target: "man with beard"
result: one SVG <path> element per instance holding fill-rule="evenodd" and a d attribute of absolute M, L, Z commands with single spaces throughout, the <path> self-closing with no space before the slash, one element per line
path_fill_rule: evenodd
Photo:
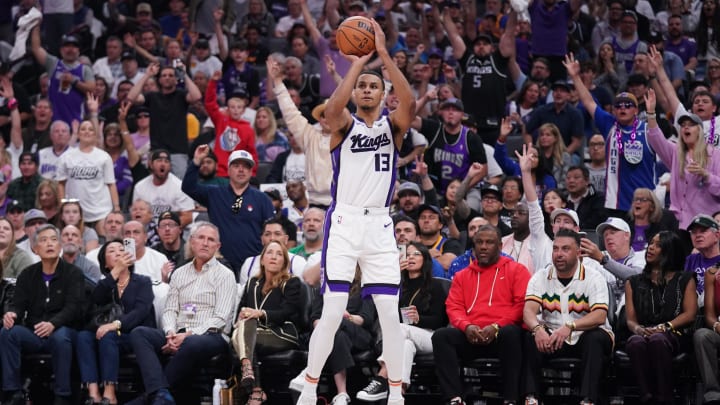
<path fill-rule="evenodd" d="M 530 231 L 528 205 L 524 202 L 520 202 L 516 206 L 511 215 L 511 227 L 513 233 L 502 238 L 502 252 L 508 255 L 516 261 L 522 264 L 533 274 L 538 270 L 533 262 L 531 230 Z"/>
<path fill-rule="evenodd" d="M 500 255 L 501 236 L 498 229 L 490 225 L 482 225 L 473 236 L 475 258 L 466 269 L 456 274 L 446 301 L 446 308 L 451 326 L 437 330 L 432 337 L 433 354 L 436 361 L 436 372 L 443 395 L 450 405 L 464 405 L 461 395 L 463 391 L 460 362 L 480 357 L 499 357 L 503 379 L 502 395 L 506 403 L 516 403 L 520 397 L 520 379 L 523 359 L 519 348 L 522 344 L 523 334 L 521 327 L 523 300 L 530 275 L 524 266 Z M 481 287 L 489 285 L 493 288 Z"/>
<path fill-rule="evenodd" d="M 462 254 L 463 250 L 458 240 L 446 237 L 441 232 L 443 228 L 442 214 L 439 208 L 431 205 L 423 204 L 419 209 L 420 242 L 424 244 L 430 251 L 430 255 L 440 263 L 445 273 L 452 262 L 458 255 Z M 434 273 L 434 276 L 441 276 L 447 278 L 445 274 L 439 275 Z"/>
<path fill-rule="evenodd" d="M 395 237 L 398 246 L 408 245 L 411 242 L 420 242 L 419 233 L 420 235 L 420 228 L 417 222 L 410 217 L 403 215 L 397 215 L 393 217 Z M 437 275 L 437 276 L 450 279 L 452 275 L 446 274 L 442 266 L 434 257 L 432 260 L 432 269 L 433 275 Z"/>
<path fill-rule="evenodd" d="M 80 230 L 76 227 L 72 225 L 68 225 L 62 229 L 61 235 L 62 251 L 63 252 L 62 259 L 66 262 L 76 266 L 83 271 L 85 278 L 91 280 L 96 283 L 103 277 L 98 266 L 88 259 L 82 254 L 81 249 L 83 242 Z"/>
<path fill-rule="evenodd" d="M 211 150 L 205 158 L 203 158 L 199 168 L 199 180 L 200 184 L 225 186 L 229 183 L 226 177 L 222 178 L 216 176 L 218 164 L 217 157 Z"/>
<path fill-rule="evenodd" d="M 105 242 L 115 240 L 123 239 L 123 226 L 125 222 L 125 215 L 120 211 L 113 211 L 105 217 L 105 221 L 103 223 L 103 227 L 105 235 L 100 242 L 100 246 L 97 248 L 85 253 L 86 258 L 96 265 L 100 265 L 97 258 L 99 250 Z"/>
<path fill-rule="evenodd" d="M 61 42 L 60 53 L 61 59 L 49 54 L 42 46 L 40 31 L 40 23 L 31 32 L 31 49 L 36 61 L 45 67 L 46 71 L 50 73 L 49 96 L 53 110 L 54 119 L 62 121 L 69 125 L 75 120 L 82 121 L 82 111 L 86 94 L 95 90 L 95 80 L 91 67 L 79 62 L 80 51 L 78 38 L 72 35 L 64 35 Z"/>
<path fill-rule="evenodd" d="M 41 149 L 46 147 L 51 146 L 50 133 L 50 127 L 53 117 L 53 113 L 51 103 L 48 99 L 40 98 L 35 104 L 33 109 L 32 118 L 29 124 L 22 130 L 23 150 L 36 153 Z"/>
<path fill-rule="evenodd" d="M 573 166 L 567 171 L 565 185 L 569 194 L 568 199 L 568 208 L 574 209 L 578 215 L 581 229 L 592 229 L 596 227 L 607 218 L 604 207 L 604 194 L 600 191 L 595 190 L 590 183 L 590 174 L 588 169 L 583 166 Z"/>
<path fill-rule="evenodd" d="M 7 190 L 8 195 L 19 202 L 23 210 L 29 210 L 35 206 L 35 202 L 37 190 L 42 178 L 38 173 L 38 158 L 35 153 L 27 152 L 22 152 L 19 157 L 18 162 L 19 160 L 20 177 L 14 178 L 10 183 Z"/>
<path fill-rule="evenodd" d="M 601 193 L 604 195 L 606 187 L 606 173 L 607 167 L 605 145 L 605 139 L 603 135 L 599 134 L 593 134 L 588 140 L 588 147 L 590 159 L 585 165 L 589 172 L 589 181 L 592 185 L 596 193 Z"/>
<path fill-rule="evenodd" d="M 133 196 L 133 201 L 137 200 L 141 198 L 151 204 L 153 214 L 153 218 L 157 218 L 161 212 L 170 211 L 178 212 L 183 227 L 192 221 L 192 211 L 195 205 L 192 199 L 181 190 L 182 181 L 171 172 L 171 154 L 166 150 L 160 150 L 155 150 L 151 155 L 149 165 L 151 175 L 142 180 L 135 185 Z"/>
<path fill-rule="evenodd" d="M 482 188 L 481 195 L 482 217 L 490 224 L 498 228 L 503 236 L 506 236 L 512 233 L 512 228 L 501 219 L 500 214 L 503 209 L 503 197 L 506 192 L 500 190 L 497 186 L 491 184 Z M 507 212 L 511 215 L 513 208 Z M 515 208 L 517 205 L 513 205 Z"/>
<path fill-rule="evenodd" d="M 302 221 L 303 229 L 303 236 L 304 242 L 288 252 L 299 255 L 307 259 L 312 254 L 321 250 L 323 245 L 323 228 L 325 213 L 325 211 L 319 208 L 312 207 L 305 210 Z"/>
<path fill-rule="evenodd" d="M 185 242 L 182 236 L 183 229 L 181 225 L 180 219 L 176 213 L 170 211 L 166 211 L 159 216 L 157 228 L 160 236 L 160 243 L 155 246 L 155 249 L 166 256 L 169 262 L 173 264 L 172 268 L 177 268 L 188 262 L 188 258 L 185 257 Z"/>
<path fill-rule="evenodd" d="M 306 189 L 303 180 L 299 179 L 288 179 L 286 183 L 286 191 L 288 198 L 292 203 L 291 205 L 282 209 L 282 215 L 295 224 L 300 232 L 303 228 L 303 213 L 308 207 L 309 203 L 306 194 Z"/>
<path fill-rule="evenodd" d="M 439 114 L 442 118 L 441 122 L 416 116 L 412 123 L 411 127 L 421 132 L 428 139 L 429 144 L 424 155 L 428 171 L 439 193 L 443 195 L 447 187 L 452 180 L 465 178 L 472 163 L 478 163 L 482 165 L 482 169 L 475 178 L 482 179 L 487 173 L 487 160 L 481 137 L 462 124 L 462 120 L 465 110 L 463 102 L 456 98 L 450 98 L 442 103 L 439 108 Z M 469 188 L 475 185 L 470 183 Z"/>
<path fill-rule="evenodd" d="M 711 216 L 700 214 L 694 217 L 687 229 L 690 234 L 693 247 L 698 252 L 692 254 L 687 257 L 684 270 L 695 273 L 696 277 L 698 294 L 704 294 L 704 277 L 707 269 L 720 263 L 720 225 Z"/>
<path fill-rule="evenodd" d="M 400 185 L 397 191 L 398 205 L 402 214 L 407 216 L 416 220 L 419 214 L 418 209 L 423 201 L 423 194 L 421 191 L 419 186 L 415 183 L 410 181 L 406 181 Z"/>
<path fill-rule="evenodd" d="M 582 383 L 579 391 L 584 403 L 598 403 L 600 396 L 599 389 L 603 375 L 603 365 L 613 346 L 613 333 L 607 318 L 609 300 L 607 287 L 604 278 L 599 272 L 585 267 L 579 258 L 580 236 L 572 230 L 560 229 L 556 234 L 552 250 L 552 265 L 537 271 L 528 282 L 523 313 L 524 323 L 531 332 L 526 334 L 523 353 L 526 357 L 524 364 L 525 404 L 539 404 L 536 396 L 541 391 L 537 382 L 543 359 L 569 356 L 581 358 Z"/>
<path fill-rule="evenodd" d="M 679 56 L 683 62 L 685 71 L 694 71 L 698 64 L 697 55 L 697 43 L 693 40 L 691 41 L 687 36 L 683 35 L 683 16 L 675 14 L 668 18 L 667 40 L 664 43 L 666 51 L 672 52 Z"/>
<path fill-rule="evenodd" d="M 466 246 L 467 250 L 461 255 L 455 258 L 448 269 L 448 278 L 452 279 L 455 274 L 461 270 L 465 269 L 472 261 L 476 259 L 473 249 L 474 245 L 473 238 L 474 236 L 482 226 L 489 224 L 488 220 L 482 217 L 475 217 L 469 221 L 467 233 L 467 244 L 470 246 Z M 501 255 L 508 257 L 503 251 Z"/>

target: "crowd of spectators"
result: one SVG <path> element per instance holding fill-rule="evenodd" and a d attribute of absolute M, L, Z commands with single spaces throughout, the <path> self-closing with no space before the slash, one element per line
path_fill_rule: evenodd
<path fill-rule="evenodd" d="M 263 353 L 303 346 L 303 334 L 313 326 L 300 324 L 300 284 L 321 285 L 326 211 L 333 203 L 333 166 L 325 104 L 352 63 L 335 42 L 340 22 L 353 15 L 374 18 L 383 28 L 392 59 L 406 77 L 416 98 L 415 117 L 398 151 L 395 194 L 389 208 L 401 254 L 401 301 L 406 353 L 403 390 L 412 386 L 409 369 L 414 354 L 435 352 L 444 400 L 462 404 L 458 357 L 492 354 L 507 358 L 502 373 L 524 384 L 504 384 L 505 403 L 535 403 L 542 394 L 535 373 L 544 356 L 570 353 L 584 359 L 583 402 L 598 402 L 599 364 L 622 333 L 608 322 L 608 308 L 618 306 L 629 338 L 627 347 L 644 401 L 672 403 L 670 375 L 644 370 L 643 361 L 653 361 L 653 370 L 667 370 L 671 354 L 690 349 L 691 329 L 698 307 L 705 307 L 705 329 L 694 336 L 697 355 L 715 362 L 719 339 L 715 275 L 720 263 L 720 127 L 720 8 L 717 0 L 483 0 L 378 0 L 247 0 L 108 0 L 9 0 L 0 5 L 0 247 L 3 328 L 0 338 L 3 390 L 10 404 L 24 400 L 19 372 L 21 351 L 51 351 L 57 377 L 72 363 L 66 341 L 93 348 L 77 355 L 90 403 L 116 403 L 117 363 L 106 359 L 131 350 L 143 353 L 144 400 L 159 404 L 193 397 L 177 396 L 192 369 L 232 342 L 241 360 L 240 378 L 254 405 L 268 400 L 252 367 Z M 348 404 L 345 369 L 352 366 L 350 353 L 376 344 L 375 309 L 357 300 L 348 308 L 330 365 L 338 393 L 332 404 Z M 717 365 L 699 364 L 707 403 L 720 403 Z M 119 300 L 126 310 L 119 319 L 97 325 L 91 309 Z M 376 57 L 366 65 L 386 78 L 385 113 L 394 111 L 399 102 L 382 62 Z M 356 398 L 377 401 L 388 391 L 384 368 Z M 56 403 L 66 403 L 71 390 L 64 376 L 55 383 Z M 446 304 L 433 277 L 454 280 Z M 176 355 L 164 372 L 160 364 L 162 353 Z M 124 253 L 123 237 L 135 245 L 132 257 Z M 36 291 L 47 291 L 46 305 L 39 305 Z M 321 313 L 322 300 L 313 307 L 313 320 Z M 376 170 L 389 163 L 377 154 Z M 302 391 L 302 378 L 289 386 Z M 587 345 L 604 349 L 588 354 Z"/>

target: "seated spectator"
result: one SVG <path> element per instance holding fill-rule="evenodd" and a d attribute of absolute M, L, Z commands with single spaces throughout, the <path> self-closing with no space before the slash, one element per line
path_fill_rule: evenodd
<path fill-rule="evenodd" d="M 6 218 L 0 218 L 0 259 L 2 271 L 2 277 L 16 279 L 23 270 L 35 262 L 27 252 L 17 246 L 15 242 L 15 232 L 12 223 Z"/>
<path fill-rule="evenodd" d="M 707 269 L 704 278 L 704 321 L 705 327 L 698 328 L 693 335 L 693 343 L 700 376 L 703 386 L 703 399 L 705 404 L 713 405 L 720 402 L 720 375 L 718 375 L 718 364 L 717 355 L 720 342 L 719 321 L 718 316 L 720 312 L 718 296 L 719 292 L 718 287 L 720 280 L 716 280 L 720 267 L 714 266 Z"/>
<path fill-rule="evenodd" d="M 114 211 L 107 215 L 103 222 L 104 231 L 105 233 L 104 242 L 107 241 L 118 240 L 123 239 L 124 235 L 123 230 L 123 226 L 125 222 L 125 215 L 119 211 Z M 85 257 L 97 265 L 99 265 L 98 255 L 99 251 L 99 248 L 85 253 Z"/>
<path fill-rule="evenodd" d="M 171 279 L 167 304 L 162 315 L 162 330 L 145 326 L 138 326 L 130 334 L 130 340 L 140 368 L 146 392 L 157 403 L 175 403 L 168 389 L 181 390 L 187 379 L 194 377 L 201 366 L 214 356 L 228 353 L 228 338 L 237 301 L 233 272 L 215 259 L 220 243 L 218 228 L 209 223 L 199 223 L 192 231 L 189 241 L 194 257 L 193 261 L 175 270 Z M 171 356 L 163 368 L 163 354 Z M 194 403 L 199 403 L 198 397 Z"/>
<path fill-rule="evenodd" d="M 118 383 L 120 355 L 130 352 L 130 334 L 137 326 L 156 327 L 152 301 L 153 297 L 151 281 L 148 277 L 134 273 L 131 253 L 125 251 L 121 240 L 111 240 L 102 246 L 98 254 L 102 270 L 106 277 L 99 281 L 92 294 L 92 302 L 99 308 L 114 302 L 120 303 L 123 309 L 122 315 L 116 320 L 100 325 L 92 325 L 78 333 L 77 361 L 79 365 L 82 383 L 87 385 L 89 399 L 94 403 L 103 403 L 110 404 L 117 403 L 116 387 Z M 102 394 L 99 387 L 100 382 L 104 383 Z"/>
<path fill-rule="evenodd" d="M 290 148 L 286 151 L 281 153 L 275 158 L 270 171 L 265 179 L 265 183 L 280 183 L 288 181 L 290 179 L 306 179 L 306 168 L 307 162 L 305 153 L 303 149 L 303 145 L 299 144 L 293 133 L 288 132 L 287 136 Z"/>
<path fill-rule="evenodd" d="M 588 148 L 590 160 L 585 165 L 589 171 L 590 178 L 590 182 L 597 192 L 604 194 L 606 189 L 606 172 L 607 168 L 605 142 L 604 136 L 600 134 L 593 134 L 588 140 Z"/>
<path fill-rule="evenodd" d="M 62 258 L 64 261 L 77 267 L 82 271 L 85 278 L 92 281 L 92 283 L 96 283 L 100 280 L 102 276 L 98 266 L 86 258 L 82 251 L 82 239 L 80 230 L 76 227 L 72 225 L 66 225 L 61 231 L 61 238 Z"/>
<path fill-rule="evenodd" d="M 80 229 L 82 237 L 82 251 L 85 252 L 92 250 L 99 247 L 99 239 L 97 234 L 93 228 L 85 225 L 83 214 L 83 210 L 78 199 L 63 199 L 59 212 L 60 217 L 58 224 L 61 230 L 68 225 L 73 225 Z"/>
<path fill-rule="evenodd" d="M 687 229 L 690 234 L 693 248 L 698 253 L 693 253 L 687 256 L 684 266 L 684 270 L 695 273 L 696 277 L 697 291 L 701 297 L 704 292 L 704 286 L 705 274 L 708 269 L 720 263 L 720 225 L 712 217 L 702 214 L 698 214 L 691 222 Z"/>
<path fill-rule="evenodd" d="M 581 229 L 593 229 L 607 218 L 604 207 L 604 197 L 603 190 L 596 190 L 590 181 L 590 173 L 587 167 L 575 165 L 569 168 L 565 178 L 565 183 L 568 194 L 568 208 L 573 209 L 578 215 Z"/>
<path fill-rule="evenodd" d="M 701 213 L 711 213 L 720 203 L 720 191 L 715 190 L 714 184 L 720 184 L 720 159 L 716 155 L 714 146 L 708 145 L 705 141 L 703 122 L 696 114 L 687 114 L 679 117 L 677 122 L 681 127 L 678 140 L 676 144 L 666 139 L 663 133 L 657 125 L 655 110 L 655 92 L 650 90 L 647 97 L 648 117 L 649 128 L 648 133 L 648 141 L 661 160 L 670 170 L 670 210 L 675 214 L 681 228 L 686 228 L 694 216 Z"/>
<path fill-rule="evenodd" d="M 631 277 L 625 287 L 627 327 L 633 334 L 626 342 L 625 349 L 629 356 L 634 375 L 640 390 L 640 402 L 645 403 L 670 404 L 675 403 L 672 367 L 673 357 L 685 348 L 689 340 L 687 334 L 694 323 L 698 306 L 695 281 L 692 273 L 682 271 L 682 264 L 685 253 L 679 237 L 672 231 L 662 231 L 651 238 L 646 253 L 646 266 L 640 274 Z"/>
<path fill-rule="evenodd" d="M 419 215 L 418 209 L 422 203 L 423 199 L 423 194 L 419 186 L 415 183 L 411 181 L 405 181 L 397 189 L 397 193 L 399 212 L 397 213 L 408 216 L 416 220 Z"/>
<path fill-rule="evenodd" d="M 605 247 L 605 251 L 601 251 L 599 247 L 587 238 L 581 239 L 581 252 L 583 257 L 591 258 L 598 262 L 606 272 L 611 274 L 605 274 L 607 280 L 615 278 L 615 282 L 611 284 L 619 308 L 625 301 L 624 293 L 626 282 L 629 278 L 641 272 L 646 265 L 645 256 L 645 251 L 634 251 L 631 246 L 631 232 L 628 224 L 620 218 L 611 217 L 596 227 L 596 232 Z"/>
<path fill-rule="evenodd" d="M 128 193 L 132 191 L 133 179 L 131 169 L 123 141 L 119 125 L 112 123 L 105 126 L 103 131 L 104 149 L 110 156 L 113 163 L 113 171 L 116 182 L 116 187 L 119 200 L 126 204 Z"/>
<path fill-rule="evenodd" d="M 505 142 L 512 129 L 511 121 L 507 118 L 504 118 L 500 128 L 500 135 L 495 146 L 494 157 L 502 169 L 504 173 L 510 176 L 519 176 L 521 173 L 520 166 L 513 160 L 509 156 Z M 532 178 L 538 195 L 542 195 L 545 189 L 553 188 L 557 188 L 557 183 L 552 174 L 546 172 L 544 166 L 540 164 L 539 153 L 535 147 L 529 146 L 529 153 L 532 158 Z"/>
<path fill-rule="evenodd" d="M 160 243 L 155 246 L 155 249 L 166 257 L 171 264 L 172 269 L 180 267 L 190 261 L 185 252 L 185 242 L 182 236 L 183 230 L 179 216 L 171 211 L 166 211 L 159 215 L 157 228 L 160 236 Z"/>
<path fill-rule="evenodd" d="M 28 152 L 24 152 L 20 154 L 18 161 L 20 176 L 12 180 L 9 185 L 7 190 L 7 194 L 19 202 L 21 207 L 24 211 L 35 207 L 35 199 L 38 188 L 43 179 L 38 173 L 38 156 L 34 153 Z"/>
<path fill-rule="evenodd" d="M 551 173 L 555 179 L 557 184 L 557 188 L 563 190 L 566 188 L 565 183 L 566 176 L 569 169 L 573 163 L 573 158 L 571 158 L 571 154 L 567 151 L 559 129 L 553 123 L 547 123 L 542 125 L 538 129 L 538 135 L 535 143 L 535 147 L 539 154 L 540 163 L 544 165 L 545 173 Z"/>
<path fill-rule="evenodd" d="M 347 307 L 333 342 L 333 348 L 328 357 L 326 365 L 326 370 L 333 375 L 337 393 L 331 403 L 336 405 L 349 404 L 350 400 L 347 390 L 347 370 L 355 366 L 353 353 L 374 350 L 376 339 L 377 315 L 374 303 L 371 299 L 362 299 L 359 266 L 356 270 L 356 277 L 350 288 Z M 315 289 L 310 320 L 313 328 L 317 326 L 323 307 L 323 296 L 319 289 Z M 290 382 L 290 388 L 301 393 L 304 384 L 306 370 L 304 370 Z"/>
<path fill-rule="evenodd" d="M 47 219 L 42 211 L 36 209 L 32 209 L 24 214 L 24 232 L 27 237 L 25 240 L 17 243 L 17 247 L 29 254 L 34 264 L 40 261 L 39 256 L 34 253 L 31 247 L 31 242 L 34 237 L 36 231 L 39 227 L 48 223 Z"/>
<path fill-rule="evenodd" d="M 299 244 L 297 247 L 290 249 L 290 253 L 299 255 L 307 259 L 312 254 L 321 250 L 323 245 L 324 235 L 324 230 L 323 226 L 325 218 L 325 211 L 319 208 L 312 207 L 305 210 L 302 221 L 303 227 L 303 243 Z"/>
<path fill-rule="evenodd" d="M 554 237 L 554 233 L 552 229 L 552 222 L 550 218 L 553 211 L 558 208 L 567 209 L 568 207 L 567 197 L 565 192 L 556 188 L 546 189 L 543 194 L 542 199 L 542 212 L 546 233 L 551 239 Z"/>
<path fill-rule="evenodd" d="M 52 145 L 50 138 L 50 131 L 53 115 L 50 99 L 44 98 L 40 98 L 34 103 L 33 110 L 33 115 L 30 123 L 22 129 L 23 150 L 27 152 L 38 153 L 39 150 Z"/>
<path fill-rule="evenodd" d="M 51 145 L 43 148 L 38 151 L 38 159 L 40 167 L 40 173 L 44 178 L 52 180 L 56 179 L 57 166 L 60 158 L 64 153 L 70 149 L 69 143 L 71 138 L 70 127 L 68 124 L 62 121 L 54 121 L 50 127 L 50 137 Z"/>
<path fill-rule="evenodd" d="M 23 354 L 42 352 L 49 352 L 52 357 L 53 374 L 55 375 L 54 389 L 55 397 L 54 404 L 72 404 L 71 367 L 77 329 L 81 325 L 84 306 L 84 282 L 82 272 L 76 267 L 66 263 L 60 259 L 60 235 L 58 229 L 51 225 L 42 225 L 32 237 L 32 247 L 42 260 L 26 269 L 19 275 L 10 309 L 3 316 L 3 327 L 0 333 L 0 357 L 2 361 L 2 386 L 7 398 L 14 404 L 23 403 L 25 399 L 21 369 Z M 36 294 L 37 291 L 47 291 L 47 294 Z"/>
<path fill-rule="evenodd" d="M 490 356 L 500 358 L 503 385 L 501 394 L 506 403 L 517 402 L 520 397 L 520 381 L 523 359 L 518 348 L 522 343 L 523 332 L 521 326 L 523 299 L 530 275 L 525 267 L 500 255 L 501 235 L 497 228 L 490 225 L 482 225 L 473 238 L 476 257 L 468 267 L 455 275 L 446 303 L 448 317 L 452 326 L 437 330 L 432 337 L 433 358 L 443 360 L 436 362 L 436 371 L 443 397 L 449 404 L 456 405 L 464 404 L 462 397 L 464 392 L 461 375 L 461 361 Z M 478 289 L 479 283 L 495 285 L 493 289 Z"/>
<path fill-rule="evenodd" d="M 307 198 L 306 188 L 302 178 L 290 178 L 286 180 L 286 191 L 287 197 L 290 201 L 291 204 L 281 209 L 282 215 L 297 226 L 298 231 L 302 231 L 303 219 L 303 213 L 309 207 L 309 202 Z"/>
<path fill-rule="evenodd" d="M 16 244 L 21 242 L 27 239 L 27 235 L 25 235 L 24 228 L 24 217 L 25 213 L 19 205 L 13 202 L 9 206 L 6 213 L 6 217 L 12 225 Z"/>
<path fill-rule="evenodd" d="M 251 391 L 248 404 L 257 405 L 266 401 L 266 396 L 254 375 L 253 368 L 258 356 L 274 353 L 279 351 L 299 348 L 298 333 L 301 328 L 301 313 L 303 306 L 300 279 L 292 276 L 289 271 L 290 262 L 287 250 L 280 242 L 272 241 L 263 249 L 260 260 L 261 271 L 248 281 L 240 305 L 232 337 L 233 346 L 241 362 L 241 385 Z"/>
<path fill-rule="evenodd" d="M 257 112 L 253 126 L 256 135 L 255 148 L 257 151 L 258 162 L 273 162 L 278 155 L 290 149 L 288 140 L 284 133 L 278 130 L 277 123 L 273 112 L 267 107 L 260 107 Z"/>
<path fill-rule="evenodd" d="M 147 233 L 147 239 L 146 246 L 152 247 L 158 244 L 160 240 L 156 221 L 153 220 L 153 214 L 151 205 L 147 201 L 140 199 L 136 199 L 130 207 L 129 214 L 129 220 L 134 220 L 140 222 L 144 226 Z"/>
<path fill-rule="evenodd" d="M 261 237 L 263 248 L 273 241 L 279 241 L 285 244 L 289 237 L 281 221 L 277 218 L 273 218 L 266 221 L 263 225 L 263 229 Z M 260 273 L 261 269 L 261 255 L 257 255 L 246 259 L 240 271 L 238 284 L 240 296 L 242 296 L 248 280 Z M 290 264 L 289 265 L 289 272 L 293 275 L 303 280 L 303 275 L 306 265 L 306 259 L 300 255 L 289 253 Z"/>
<path fill-rule="evenodd" d="M 441 211 L 438 207 L 424 204 L 419 207 L 419 219 L 420 231 L 419 235 L 421 243 L 427 247 L 430 251 L 430 255 L 439 262 L 443 269 L 443 274 L 434 274 L 434 276 L 448 278 L 446 273 L 451 263 L 458 255 L 462 254 L 463 250 L 458 240 L 447 237 L 442 233 L 443 227 L 443 217 Z"/>
<path fill-rule="evenodd" d="M 537 245 L 531 232 L 529 220 L 529 210 L 528 205 L 524 202 L 520 202 L 512 212 L 511 227 L 513 232 L 509 235 L 502 237 L 501 244 L 501 252 L 526 267 L 531 275 L 542 268 L 536 266 L 533 259 L 535 247 Z M 538 237 L 547 237 L 544 233 Z"/>
<path fill-rule="evenodd" d="M 631 208 L 627 215 L 627 221 L 631 228 L 633 234 L 632 245 L 634 251 L 641 251 L 645 249 L 649 240 L 657 233 L 663 230 L 667 230 L 674 231 L 678 229 L 678 220 L 671 212 L 665 209 L 653 191 L 647 188 L 638 188 L 634 192 Z"/>
<path fill-rule="evenodd" d="M 610 354 L 613 343 L 613 333 L 607 318 L 609 298 L 605 280 L 599 272 L 585 267 L 579 259 L 580 236 L 572 230 L 560 229 L 554 237 L 552 253 L 552 265 L 534 274 L 528 283 L 523 314 L 524 323 L 531 332 L 526 334 L 523 354 L 527 357 L 523 365 L 525 404 L 535 405 L 539 403 L 537 397 L 542 391 L 538 379 L 543 357 L 580 357 L 582 378 L 579 393 L 584 403 L 597 403 L 600 399 L 600 386 L 605 360 Z M 579 300 L 576 305 L 557 308 L 557 301 L 568 302 L 571 296 Z"/>

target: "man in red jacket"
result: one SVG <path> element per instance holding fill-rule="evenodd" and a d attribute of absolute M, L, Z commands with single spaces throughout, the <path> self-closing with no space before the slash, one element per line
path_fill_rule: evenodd
<path fill-rule="evenodd" d="M 442 393 L 450 405 L 464 404 L 461 396 L 464 391 L 460 374 L 460 358 L 466 360 L 482 357 L 498 356 L 500 360 L 503 384 L 503 396 L 506 403 L 516 403 L 519 399 L 519 384 L 522 360 L 520 348 L 523 336 L 521 325 L 526 288 L 531 275 L 526 267 L 506 257 L 501 256 L 501 232 L 493 225 L 483 225 L 473 237 L 475 258 L 468 267 L 455 274 L 446 303 L 446 310 L 452 326 L 437 330 L 432 337 L 436 371 Z"/>

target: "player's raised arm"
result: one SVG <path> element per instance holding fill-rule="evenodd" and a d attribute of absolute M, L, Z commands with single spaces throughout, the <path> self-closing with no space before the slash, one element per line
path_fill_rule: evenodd
<path fill-rule="evenodd" d="M 335 90 L 329 99 L 325 111 L 325 117 L 330 130 L 333 135 L 344 132 L 350 124 L 352 119 L 348 110 L 344 109 L 350 100 L 354 86 L 361 73 L 373 54 L 373 52 L 360 57 L 353 55 L 349 55 L 342 53 L 344 57 L 351 61 L 351 66 L 344 78 Z"/>
<path fill-rule="evenodd" d="M 375 33 L 375 42 L 376 52 L 386 68 L 395 93 L 399 101 L 397 108 L 389 116 L 393 125 L 395 144 L 399 147 L 402 143 L 403 137 L 409 128 L 415 115 L 415 98 L 408 82 L 389 54 L 386 45 L 385 35 L 378 23 L 373 18 L 372 22 Z"/>

